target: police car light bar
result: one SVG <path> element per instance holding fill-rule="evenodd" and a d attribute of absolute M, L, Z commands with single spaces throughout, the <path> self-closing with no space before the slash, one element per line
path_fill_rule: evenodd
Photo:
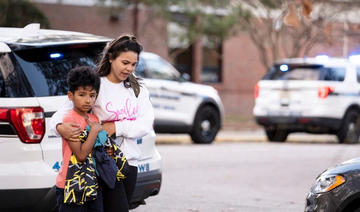
<path fill-rule="evenodd" d="M 352 63 L 356 64 L 360 64 L 360 55 L 352 55 L 350 56 L 349 57 L 349 61 Z"/>
<path fill-rule="evenodd" d="M 329 60 L 329 56 L 327 55 L 318 55 L 314 58 L 318 61 L 321 62 L 327 62 Z"/>

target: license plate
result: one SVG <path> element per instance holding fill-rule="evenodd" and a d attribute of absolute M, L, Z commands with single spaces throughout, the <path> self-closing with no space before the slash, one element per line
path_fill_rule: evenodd
<path fill-rule="evenodd" d="M 269 116 L 301 116 L 302 112 L 301 114 L 301 111 L 284 110 L 270 110 L 272 111 L 268 111 L 267 114 Z"/>
<path fill-rule="evenodd" d="M 291 97 L 291 93 L 288 91 L 281 91 L 280 94 L 280 99 L 290 99 Z"/>

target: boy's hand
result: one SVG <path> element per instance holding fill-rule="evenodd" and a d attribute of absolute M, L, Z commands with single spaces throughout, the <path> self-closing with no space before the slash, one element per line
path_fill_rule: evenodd
<path fill-rule="evenodd" d="M 63 123 L 56 126 L 56 129 L 60 135 L 68 141 L 73 142 L 80 142 L 80 141 L 79 137 L 82 130 L 81 129 L 79 125 L 79 124 L 67 122 L 68 123 Z"/>

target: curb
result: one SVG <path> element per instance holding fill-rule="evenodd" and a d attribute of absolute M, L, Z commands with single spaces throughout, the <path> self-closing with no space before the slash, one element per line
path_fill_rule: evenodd
<path fill-rule="evenodd" d="M 239 142 L 267 142 L 267 138 L 262 131 L 228 131 L 224 132 L 220 132 L 215 139 L 215 143 Z M 318 135 L 302 133 L 295 133 L 288 136 L 286 143 L 339 143 L 334 135 Z M 156 134 L 156 144 L 193 144 L 190 136 L 186 134 Z M 283 142 L 269 142 L 272 143 L 277 143 L 281 144 Z"/>
<path fill-rule="evenodd" d="M 215 142 L 219 143 L 222 142 L 262 142 L 266 141 L 266 137 L 263 135 L 258 135 L 258 132 L 253 135 L 247 132 L 246 133 L 236 132 L 229 132 L 227 133 L 219 133 L 215 139 Z M 156 144 L 192 144 L 192 141 L 190 136 L 186 134 L 157 134 L 156 137 Z"/>

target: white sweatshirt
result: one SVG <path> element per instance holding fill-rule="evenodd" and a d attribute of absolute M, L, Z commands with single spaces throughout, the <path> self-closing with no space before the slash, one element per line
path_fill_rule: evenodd
<path fill-rule="evenodd" d="M 126 88 L 123 82 L 119 83 L 112 83 L 105 77 L 101 77 L 101 81 L 99 93 L 93 109 L 94 114 L 98 117 L 101 122 L 114 121 L 116 129 L 116 141 L 120 146 L 120 148 L 124 153 L 130 165 L 137 166 L 140 158 L 141 152 L 136 140 L 144 136 L 153 130 L 154 114 L 148 90 L 141 84 L 139 97 L 137 99 L 132 88 Z M 64 106 L 59 109 L 52 117 L 50 121 L 50 133 L 57 134 L 56 129 L 56 125 L 62 122 L 63 117 L 73 108 L 73 103 L 68 99 Z"/>

